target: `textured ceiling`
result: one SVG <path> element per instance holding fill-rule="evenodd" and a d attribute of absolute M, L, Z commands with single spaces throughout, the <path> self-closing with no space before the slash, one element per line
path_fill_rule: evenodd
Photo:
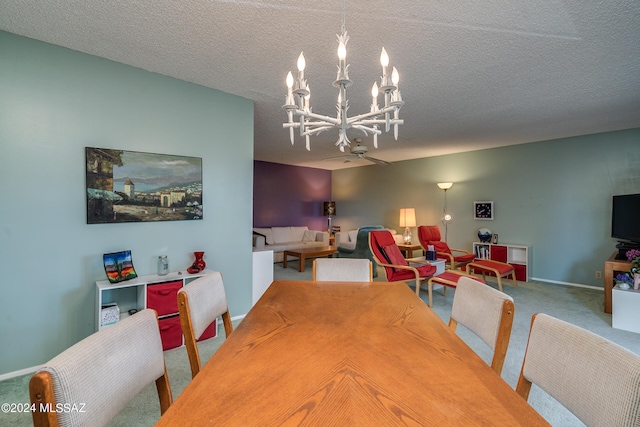
<path fill-rule="evenodd" d="M 349 138 L 362 137 L 371 157 L 395 161 L 630 128 L 640 127 L 640 1 L 636 0 L 545 0 L 447 0 L 347 0 L 344 22 L 351 38 L 346 50 L 353 85 L 349 89 L 350 116 L 369 111 L 371 84 L 380 77 L 379 55 L 383 45 L 400 73 L 400 88 L 406 103 L 399 115 L 405 120 L 396 142 L 391 133 L 379 136 L 379 149 L 373 148 L 371 138 L 354 131 Z M 299 136 L 292 147 L 283 127 L 286 72 L 295 71 L 298 54 L 304 50 L 307 66 L 305 73 L 312 91 L 312 105 L 315 113 L 334 115 L 337 93 L 332 84 L 336 74 L 336 36 L 341 30 L 342 0 L 309 1 L 169 0 L 1 0 L 0 5 L 0 29 L 255 100 L 255 159 L 327 169 L 371 165 L 366 161 L 322 160 L 340 154 L 334 144 L 338 134 L 332 130 L 312 138 L 310 153 Z"/>

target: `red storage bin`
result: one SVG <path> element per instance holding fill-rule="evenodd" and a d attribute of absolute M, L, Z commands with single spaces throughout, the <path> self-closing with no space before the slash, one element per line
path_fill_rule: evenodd
<path fill-rule="evenodd" d="M 205 330 L 201 336 L 201 337 L 196 340 L 200 341 L 215 337 L 217 336 L 217 319 L 209 325 Z"/>
<path fill-rule="evenodd" d="M 170 317 L 159 319 L 159 326 L 162 342 L 163 351 L 182 346 L 182 333 L 179 315 Z"/>
<path fill-rule="evenodd" d="M 147 307 L 156 310 L 159 316 L 163 316 L 178 313 L 177 293 L 182 287 L 183 282 L 180 280 L 178 281 L 165 282 L 157 284 L 152 284 L 147 286 Z"/>
<path fill-rule="evenodd" d="M 503 262 L 507 263 L 507 247 L 505 246 L 493 245 L 491 247 L 491 259 L 496 261 Z"/>
<path fill-rule="evenodd" d="M 512 267 L 513 265 L 515 272 L 517 282 L 518 281 L 526 282 L 527 280 L 527 270 L 526 272 L 527 267 L 526 265 L 516 264 L 512 264 Z"/>

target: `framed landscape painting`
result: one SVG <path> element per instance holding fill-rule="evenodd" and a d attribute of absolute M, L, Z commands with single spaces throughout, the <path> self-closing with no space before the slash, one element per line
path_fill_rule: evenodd
<path fill-rule="evenodd" d="M 88 224 L 185 220 L 201 220 L 203 216 L 202 195 L 202 158 L 109 149 L 86 147 L 86 200 Z"/>

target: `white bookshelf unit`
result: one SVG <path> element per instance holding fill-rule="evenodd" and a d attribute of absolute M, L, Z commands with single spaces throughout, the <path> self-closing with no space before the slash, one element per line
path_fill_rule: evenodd
<path fill-rule="evenodd" d="M 134 309 L 138 311 L 147 308 L 151 308 L 157 311 L 164 350 L 181 346 L 183 341 L 177 306 L 177 293 L 179 289 L 194 279 L 210 274 L 212 270 L 204 270 L 195 274 L 191 274 L 185 271 L 177 272 L 172 272 L 162 276 L 156 275 L 148 275 L 117 283 L 111 283 L 107 280 L 96 281 L 96 332 L 114 322 L 104 323 L 103 318 L 103 307 L 115 303 L 119 311 L 117 321 L 129 316 L 129 310 Z M 217 335 L 217 318 L 200 338 L 201 340 Z"/>
<path fill-rule="evenodd" d="M 530 245 L 512 244 L 498 244 L 479 242 L 473 242 L 473 251 L 477 259 L 487 259 L 509 263 L 514 266 L 517 281 L 530 281 L 532 270 L 532 249 Z"/>

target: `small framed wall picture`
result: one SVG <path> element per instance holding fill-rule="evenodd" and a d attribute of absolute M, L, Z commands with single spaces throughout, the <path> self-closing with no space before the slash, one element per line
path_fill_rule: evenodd
<path fill-rule="evenodd" d="M 474 219 L 479 220 L 493 220 L 494 216 L 493 201 L 474 201 Z"/>

